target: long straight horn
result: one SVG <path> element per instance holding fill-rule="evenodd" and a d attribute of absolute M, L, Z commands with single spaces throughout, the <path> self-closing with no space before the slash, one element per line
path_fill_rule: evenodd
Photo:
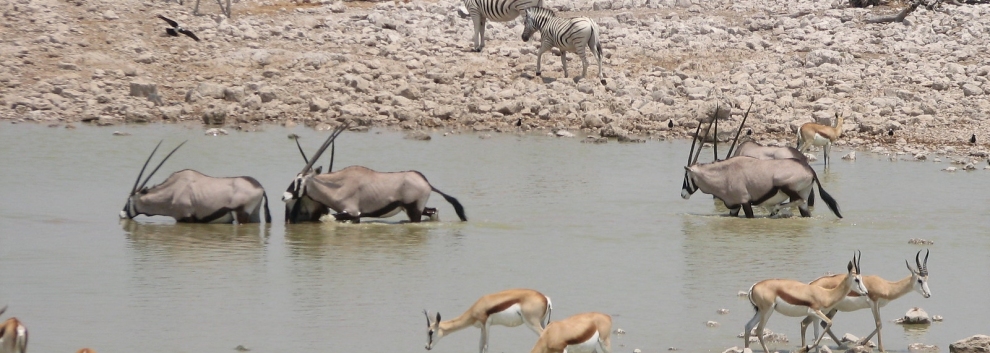
<path fill-rule="evenodd" d="M 714 131 L 713 138 L 713 160 L 718 162 L 717 147 L 718 133 L 717 131 L 718 107 L 716 107 L 716 113 L 714 117 L 713 118 Z"/>
<path fill-rule="evenodd" d="M 315 163 L 322 154 L 330 145 L 340 133 L 342 133 L 349 125 L 349 121 L 334 129 L 334 130 L 318 151 L 317 151 L 300 173 L 301 174 L 305 173 L 310 170 Z"/>
<path fill-rule="evenodd" d="M 691 148 L 689 152 L 687 163 L 688 167 L 692 165 L 692 156 L 693 158 L 696 143 L 699 138 L 700 129 L 701 129 L 702 122 L 700 119 L 693 138 Z"/>
<path fill-rule="evenodd" d="M 148 164 L 155 153 L 160 146 L 163 141 L 164 140 L 160 140 L 160 141 L 152 152 L 147 159 L 137 177 L 131 191 L 130 195 L 134 195 L 137 191 L 140 180 Z"/>
<path fill-rule="evenodd" d="M 717 114 L 719 109 L 719 105 L 716 105 L 712 118 L 712 124 L 711 122 L 706 130 L 706 136 L 709 136 L 717 118 Z M 699 158 L 702 151 L 702 148 L 699 146 L 698 150 L 695 153 L 692 160 L 693 162 L 689 163 L 690 166 L 696 164 Z"/>
<path fill-rule="evenodd" d="M 335 142 L 333 143 L 331 143 L 331 157 L 327 172 L 332 172 L 333 162 L 334 162 L 335 150 Z"/>
<path fill-rule="evenodd" d="M 302 156 L 302 157 L 304 160 L 304 162 L 308 163 L 309 161 L 309 160 L 306 156 L 298 140 L 299 138 L 297 137 L 294 139 L 297 145 L 297 147 Z"/>
<path fill-rule="evenodd" d="M 154 174 L 164 163 L 170 156 L 186 143 L 188 141 L 185 141 L 179 145 L 168 154 L 151 172 L 136 190 L 139 190 L 143 188 Z"/>
<path fill-rule="evenodd" d="M 744 115 L 736 135 L 735 136 L 732 144 L 727 154 L 725 159 L 730 158 L 738 141 L 739 137 L 753 105 L 752 100 L 750 106 Z"/>

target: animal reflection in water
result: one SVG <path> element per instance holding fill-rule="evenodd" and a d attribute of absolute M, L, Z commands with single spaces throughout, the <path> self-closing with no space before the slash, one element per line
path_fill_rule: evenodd
<path fill-rule="evenodd" d="M 463 207 L 456 198 L 446 194 L 431 185 L 421 173 L 414 171 L 383 173 L 360 166 L 350 166 L 339 171 L 320 174 L 320 168 L 312 168 L 322 154 L 346 128 L 346 124 L 335 129 L 311 159 L 307 159 L 301 148 L 296 141 L 306 165 L 288 187 L 282 198 L 286 205 L 286 222 L 293 223 L 317 221 L 331 210 L 337 212 L 332 216 L 339 221 L 351 221 L 357 223 L 363 218 L 383 218 L 390 217 L 405 210 L 410 222 L 420 222 L 424 215 L 432 218 L 436 218 L 436 209 L 424 208 L 431 192 L 437 192 L 453 206 L 460 220 L 467 221 Z"/>
<path fill-rule="evenodd" d="M 179 222 L 206 223 L 257 223 L 261 221 L 263 207 L 265 223 L 271 222 L 267 196 L 261 184 L 255 179 L 247 176 L 223 178 L 211 177 L 194 170 L 187 169 L 173 173 L 162 183 L 149 188 L 145 186 L 154 174 L 174 152 L 180 148 L 185 142 L 174 148 L 142 182 L 139 182 L 148 164 L 161 143 L 160 141 L 146 161 L 140 172 L 124 207 L 120 214 L 121 219 L 132 219 L 139 215 L 155 216 L 159 215 L 172 217 Z"/>
<path fill-rule="evenodd" d="M 28 330 L 15 316 L 0 323 L 0 353 L 25 353 L 28 342 Z M 7 305 L 0 309 L 0 316 L 7 310 Z"/>
<path fill-rule="evenodd" d="M 730 215 L 737 216 L 740 209 L 744 210 L 746 218 L 754 218 L 753 205 L 761 206 L 775 211 L 782 208 L 797 207 L 803 217 L 811 217 L 808 203 L 813 187 L 816 183 L 822 198 L 837 217 L 841 218 L 836 201 L 824 190 L 814 170 L 805 162 L 795 159 L 784 159 L 764 160 L 748 157 L 739 156 L 706 164 L 697 164 L 701 149 L 695 150 L 701 128 L 700 122 L 689 153 L 688 164 L 685 171 L 681 195 L 686 200 L 699 189 L 722 200 L 730 211 Z M 713 125 L 718 111 L 717 106 L 713 115 Z"/>

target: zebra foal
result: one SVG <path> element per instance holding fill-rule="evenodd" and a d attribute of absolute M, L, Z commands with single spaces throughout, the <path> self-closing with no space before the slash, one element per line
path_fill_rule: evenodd
<path fill-rule="evenodd" d="M 561 52 L 561 59 L 565 77 L 567 77 L 566 52 L 574 52 L 581 57 L 583 66 L 582 76 L 575 78 L 575 82 L 586 76 L 588 65 L 585 49 L 585 45 L 597 59 L 599 72 L 598 76 L 602 84 L 606 84 L 602 71 L 602 52 L 599 40 L 599 27 L 594 21 L 587 17 L 567 18 L 556 17 L 556 13 L 551 9 L 540 7 L 525 9 L 525 27 L 522 38 L 527 43 L 534 32 L 540 29 L 541 37 L 541 45 L 537 54 L 538 58 L 537 62 L 536 75 L 541 76 L 541 70 L 542 54 L 556 46 Z"/>
<path fill-rule="evenodd" d="M 479 53 L 484 48 L 484 34 L 487 20 L 499 22 L 507 22 L 513 20 L 519 16 L 521 12 L 528 8 L 543 6 L 543 0 L 464 0 L 464 7 L 458 9 L 460 16 L 464 18 L 470 16 L 473 22 L 475 31 L 473 36 L 474 46 L 472 50 Z"/>

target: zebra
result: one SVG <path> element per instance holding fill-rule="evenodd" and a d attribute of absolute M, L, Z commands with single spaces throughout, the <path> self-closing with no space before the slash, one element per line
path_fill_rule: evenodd
<path fill-rule="evenodd" d="M 470 16 L 474 25 L 474 37 L 473 35 L 474 47 L 471 49 L 475 52 L 481 52 L 484 46 L 484 33 L 487 20 L 499 22 L 506 22 L 511 21 L 518 17 L 523 10 L 533 7 L 543 7 L 543 0 L 464 0 L 464 6 L 458 9 L 459 15 L 463 18 Z"/>
<path fill-rule="evenodd" d="M 584 47 L 586 45 L 597 60 L 599 71 L 598 77 L 603 85 L 607 83 L 602 74 L 602 51 L 599 39 L 600 31 L 598 25 L 588 17 L 566 18 L 556 17 L 556 13 L 551 9 L 540 7 L 525 9 L 525 27 L 522 37 L 523 41 L 527 41 L 538 28 L 541 34 L 541 45 L 537 54 L 538 58 L 537 62 L 536 75 L 541 76 L 541 67 L 542 55 L 553 47 L 560 48 L 564 77 L 567 77 L 566 52 L 574 52 L 582 58 L 583 70 L 581 77 L 575 77 L 575 81 L 586 76 L 588 63 Z"/>

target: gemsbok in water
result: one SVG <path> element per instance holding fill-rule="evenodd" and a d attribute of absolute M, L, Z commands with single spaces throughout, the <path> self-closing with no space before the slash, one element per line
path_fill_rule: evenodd
<path fill-rule="evenodd" d="M 360 218 L 382 218 L 391 217 L 404 209 L 410 222 L 420 222 L 426 210 L 425 206 L 432 191 L 436 192 L 452 205 L 461 221 L 467 220 L 463 207 L 456 198 L 446 194 L 431 185 L 419 171 L 389 172 L 378 172 L 362 166 L 352 166 L 336 171 L 320 174 L 312 167 L 326 149 L 347 126 L 343 125 L 335 130 L 297 175 L 281 198 L 286 204 L 286 222 L 293 223 L 313 220 L 312 214 L 297 211 L 298 207 L 307 205 L 298 201 L 307 198 L 336 212 L 333 216 L 339 221 L 360 222 Z M 310 208 L 315 210 L 315 204 L 308 204 Z"/>
<path fill-rule="evenodd" d="M 445 336 L 470 326 L 481 328 L 480 353 L 486 353 L 488 348 L 488 335 L 490 327 L 494 325 L 513 327 L 525 324 L 538 335 L 542 334 L 549 323 L 552 306 L 550 298 L 536 290 L 528 289 L 510 289 L 482 296 L 473 305 L 457 318 L 441 322 L 441 313 L 437 312 L 435 319 L 431 319 L 429 313 L 424 309 L 428 326 L 427 332 L 428 338 L 425 349 L 431 350 L 438 341 Z"/>
<path fill-rule="evenodd" d="M 813 146 L 823 146 L 823 155 L 826 167 L 828 166 L 831 146 L 841 135 L 843 126 L 844 119 L 843 115 L 836 113 L 835 127 L 822 125 L 815 123 L 805 123 L 799 128 L 797 149 L 802 152 L 806 152 Z"/>
<path fill-rule="evenodd" d="M 748 117 L 749 111 L 747 111 L 742 120 L 729 150 L 726 155 L 726 159 L 737 156 L 745 156 L 754 158 L 767 160 L 774 159 L 787 159 L 792 158 L 807 162 L 807 157 L 797 149 L 792 147 L 779 147 L 765 146 L 758 143 L 748 136 L 744 137 L 743 142 L 738 144 L 742 130 Z"/>
<path fill-rule="evenodd" d="M 771 209 L 798 207 L 803 217 L 811 217 L 808 202 L 815 183 L 822 198 L 837 217 L 841 218 L 837 203 L 823 188 L 815 172 L 807 163 L 794 159 L 764 160 L 748 157 L 735 157 L 706 164 L 697 164 L 701 148 L 694 152 L 701 126 L 699 123 L 690 151 L 683 182 L 681 196 L 686 200 L 699 189 L 722 200 L 730 211 L 730 215 L 737 216 L 740 209 L 743 209 L 747 218 L 754 218 L 752 206 L 756 205 Z M 789 199 L 787 203 L 782 202 Z"/>
<path fill-rule="evenodd" d="M 745 324 L 744 345 L 748 350 L 750 343 L 749 338 L 751 333 L 756 335 L 765 353 L 771 353 L 764 341 L 763 332 L 765 325 L 774 311 L 790 317 L 805 317 L 813 315 L 823 321 L 826 330 L 831 326 L 832 322 L 822 310 L 828 310 L 842 300 L 852 291 L 861 295 L 868 295 L 870 291 L 864 286 L 861 274 L 859 257 L 854 256 L 847 266 L 847 274 L 840 276 L 839 280 L 840 284 L 834 288 L 828 289 L 794 280 L 786 279 L 768 279 L 755 283 L 748 292 L 748 297 L 756 312 L 753 318 Z M 806 352 L 819 344 L 823 337 L 825 333 L 821 333 L 811 346 L 802 347 L 798 352 Z M 751 332 L 755 325 L 755 332 Z"/>
<path fill-rule="evenodd" d="M 25 353 L 28 342 L 28 330 L 15 316 L 0 323 L 0 353 Z M 0 316 L 7 310 L 7 305 L 0 309 Z"/>
<path fill-rule="evenodd" d="M 175 172 L 160 184 L 150 187 L 145 187 L 149 180 L 171 155 L 182 146 L 184 142 L 171 151 L 144 180 L 140 182 L 146 167 L 161 144 L 160 141 L 146 161 L 140 172 L 124 207 L 120 214 L 121 219 L 132 219 L 139 215 L 153 216 L 158 215 L 171 217 L 180 222 L 205 223 L 257 223 L 261 221 L 263 207 L 265 223 L 270 223 L 271 219 L 265 190 L 257 180 L 249 176 L 233 177 L 211 177 L 194 170 L 187 169 Z"/>
<path fill-rule="evenodd" d="M 871 308 L 875 322 L 875 330 L 857 343 L 864 346 L 875 334 L 878 339 L 878 347 L 880 352 L 884 352 L 881 333 L 882 325 L 879 309 L 913 290 L 926 298 L 930 298 L 931 294 L 928 284 L 928 275 L 927 262 L 929 253 L 927 252 L 923 263 L 920 259 L 920 249 L 916 255 L 916 269 L 912 268 L 906 259 L 905 263 L 911 274 L 896 282 L 889 281 L 874 275 L 861 277 L 869 294 L 866 296 L 862 296 L 855 292 L 851 292 L 830 310 L 827 315 L 831 320 L 838 311 L 848 312 Z M 820 277 L 809 284 L 829 289 L 841 286 L 842 278 L 838 275 Z M 804 345 L 806 329 L 811 322 L 815 322 L 815 336 L 819 336 L 818 325 L 819 320 L 814 316 L 809 316 L 801 324 L 802 345 Z M 835 342 L 840 342 L 830 328 L 825 330 Z"/>
<path fill-rule="evenodd" d="M 610 340 L 612 322 L 609 315 L 596 312 L 588 312 L 574 315 L 563 320 L 552 322 L 546 327 L 530 353 L 611 353 Z"/>

